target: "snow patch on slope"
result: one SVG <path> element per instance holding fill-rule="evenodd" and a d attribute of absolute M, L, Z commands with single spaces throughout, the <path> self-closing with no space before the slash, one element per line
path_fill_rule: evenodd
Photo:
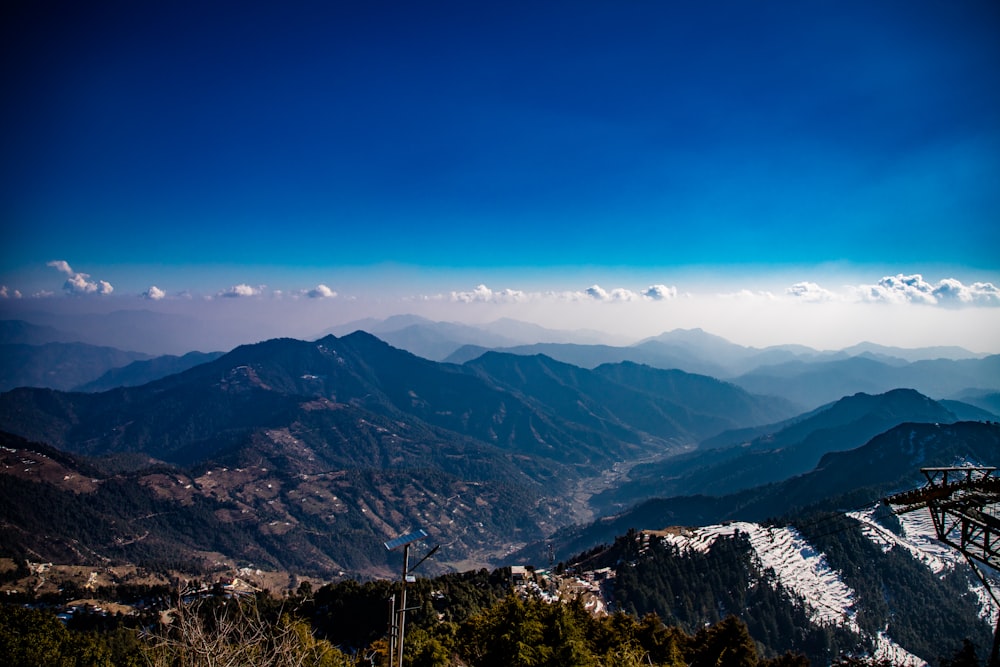
<path fill-rule="evenodd" d="M 733 522 L 728 524 L 695 529 L 689 539 L 682 536 L 668 536 L 664 539 L 682 549 L 689 548 L 704 552 L 720 537 L 730 537 L 738 532 L 747 535 L 761 569 L 773 571 L 779 584 L 797 596 L 803 599 L 814 623 L 847 626 L 852 632 L 861 633 L 855 619 L 854 592 L 840 580 L 839 575 L 828 565 L 824 555 L 816 550 L 793 527 L 769 528 L 747 522 Z"/>
<path fill-rule="evenodd" d="M 917 512 L 899 516 L 902 526 L 902 536 L 897 535 L 877 522 L 878 506 L 866 510 L 849 512 L 846 514 L 860 523 L 863 534 L 885 553 L 896 547 L 902 548 L 937 575 L 952 569 L 961 557 L 956 551 L 937 541 L 935 532 L 929 514 L 923 518 L 917 517 Z"/>
<path fill-rule="evenodd" d="M 898 665 L 908 667 L 926 667 L 928 663 L 902 648 L 883 632 L 879 632 L 875 639 L 875 647 L 873 656 L 878 661 L 885 661 L 892 665 Z"/>
<path fill-rule="evenodd" d="M 877 506 L 861 511 L 846 514 L 861 523 L 863 533 L 885 552 L 895 547 L 904 549 L 920 562 L 924 564 L 935 574 L 943 576 L 965 562 L 964 557 L 955 549 L 937 539 L 937 534 L 929 511 L 921 510 L 898 515 L 902 529 L 902 535 L 897 535 L 877 522 L 877 516 L 880 510 Z M 1000 618 L 1000 607 L 981 583 L 970 585 L 970 591 L 975 594 L 980 604 L 980 616 L 995 628 Z M 987 570 L 986 575 L 994 586 L 994 590 L 1000 590 L 1000 583 L 994 573 L 979 565 L 980 571 Z"/>
<path fill-rule="evenodd" d="M 691 550 L 705 553 L 719 537 L 732 537 L 738 532 L 747 535 L 760 569 L 773 571 L 778 583 L 803 601 L 813 623 L 842 626 L 857 634 L 864 634 L 856 620 L 855 593 L 829 565 L 824 555 L 811 546 L 798 531 L 790 527 L 765 527 L 751 522 L 733 522 L 723 525 L 708 526 L 662 535 L 664 542 L 675 546 L 682 551 Z M 874 640 L 876 647 L 875 658 L 891 660 L 892 664 L 920 667 L 928 664 L 901 647 L 881 632 Z"/>

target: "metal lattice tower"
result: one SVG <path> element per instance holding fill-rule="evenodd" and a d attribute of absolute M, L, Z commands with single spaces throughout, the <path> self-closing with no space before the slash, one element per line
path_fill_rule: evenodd
<path fill-rule="evenodd" d="M 1000 607 L 1000 600 L 978 563 L 992 569 L 1000 569 L 1000 477 L 995 475 L 996 467 L 936 467 L 921 469 L 928 482 L 921 488 L 892 495 L 884 499 L 896 515 L 928 508 L 938 539 L 962 553 L 996 604 Z M 1000 620 L 998 620 L 989 665 L 993 667 L 1000 667 Z"/>

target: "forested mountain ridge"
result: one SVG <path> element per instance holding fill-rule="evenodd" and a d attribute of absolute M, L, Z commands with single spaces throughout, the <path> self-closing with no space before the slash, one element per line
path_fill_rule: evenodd
<path fill-rule="evenodd" d="M 329 571 L 376 568 L 387 558 L 375 547 L 392 534 L 430 523 L 443 542 L 452 543 L 454 560 L 493 558 L 570 521 L 586 519 L 587 480 L 597 478 L 617 462 L 669 454 L 734 421 L 723 416 L 729 399 L 781 412 L 786 404 L 750 397 L 736 388 L 705 378 L 683 375 L 672 378 L 682 393 L 684 384 L 717 385 L 724 396 L 713 413 L 687 411 L 676 403 L 616 382 L 601 374 L 545 359 L 499 355 L 466 367 L 432 362 L 394 348 L 368 334 L 360 332 L 339 339 L 332 336 L 313 342 L 279 339 L 241 347 L 217 359 L 144 385 L 89 394 L 22 388 L 0 395 L 0 429 L 78 455 L 100 458 L 107 475 L 128 475 L 156 497 L 210 510 L 214 523 L 241 523 L 268 537 L 255 559 Z M 324 556 L 333 535 L 354 535 L 346 554 Z M 169 464 L 167 475 L 146 475 L 143 470 L 159 462 Z M 533 377 L 517 387 L 513 377 Z M 218 537 L 232 533 L 219 524 Z M 143 532 L 121 536 L 127 542 Z M 290 540 L 299 546 L 283 550 Z"/>
<path fill-rule="evenodd" d="M 902 524 L 884 508 L 848 514 L 828 513 L 803 516 L 788 525 L 739 522 L 693 528 L 679 527 L 656 531 L 631 531 L 602 549 L 593 549 L 568 565 L 570 569 L 585 580 L 602 580 L 608 604 L 638 616 L 653 612 L 669 624 L 690 630 L 735 614 L 748 626 L 749 633 L 773 655 L 788 651 L 805 654 L 813 664 L 825 664 L 832 656 L 847 653 L 871 655 L 892 665 L 928 665 L 960 650 L 965 640 L 971 640 L 980 656 L 988 654 L 992 628 L 1000 611 L 957 551 L 934 545 L 929 517 L 905 516 Z"/>
<path fill-rule="evenodd" d="M 700 440 L 740 424 L 760 424 L 795 414 L 795 408 L 791 403 L 778 399 L 752 395 L 733 385 L 709 377 L 676 370 L 664 370 L 628 362 L 604 365 L 592 370 L 557 361 L 543 355 L 526 356 L 488 352 L 480 357 L 463 365 L 502 387 L 526 397 L 572 421 L 585 424 L 597 419 L 636 429 L 646 434 Z"/>
<path fill-rule="evenodd" d="M 545 545 L 582 577 L 603 580 L 609 604 L 639 615 L 651 612 L 683 628 L 695 628 L 733 613 L 747 623 L 750 634 L 770 650 L 803 652 L 817 665 L 846 650 L 870 655 L 894 665 L 933 665 L 963 649 L 966 639 L 980 656 L 987 656 L 1000 611 L 958 551 L 939 541 L 927 510 L 896 516 L 879 500 L 894 492 L 922 486 L 921 467 L 969 464 L 992 466 L 1000 459 L 1000 423 L 962 422 L 952 424 L 905 423 L 877 436 L 860 448 L 826 454 L 815 471 L 788 480 L 722 498 L 695 497 L 652 500 L 621 515 L 594 523 L 584 535 L 571 531 L 549 538 Z M 613 546 L 587 548 L 579 557 L 566 557 L 600 541 Z M 1000 582 L 988 572 L 995 591 Z"/>
<path fill-rule="evenodd" d="M 727 422 L 734 424 L 726 429 L 738 428 L 735 423 L 771 424 L 798 413 L 796 404 L 771 397 L 752 394 L 732 383 L 721 381 L 709 376 L 693 374 L 677 369 L 661 369 L 625 361 L 617 364 L 603 364 L 594 369 L 596 373 L 619 383 L 649 394 L 666 398 L 695 414 L 717 416 L 719 405 L 726 405 L 725 415 L 720 415 Z"/>
<path fill-rule="evenodd" d="M 801 512 L 863 507 L 894 492 L 923 485 L 924 480 L 918 471 L 921 467 L 946 466 L 967 462 L 983 465 L 995 465 L 1000 458 L 1000 422 L 958 422 L 953 424 L 935 423 L 902 423 L 873 438 L 862 446 L 851 450 L 827 453 L 814 470 L 782 481 L 722 496 L 695 495 L 651 498 L 616 514 L 606 516 L 592 523 L 563 528 L 542 542 L 530 545 L 524 551 L 514 555 L 511 560 L 543 561 L 551 547 L 558 559 L 566 558 L 624 534 L 630 529 L 658 529 L 670 526 L 700 526 L 736 520 L 761 522 L 774 517 L 793 518 Z"/>
<path fill-rule="evenodd" d="M 98 378 L 74 387 L 74 391 L 95 392 L 105 391 L 120 387 L 139 386 L 213 360 L 221 356 L 222 352 L 203 353 L 199 352 L 190 352 L 181 356 L 165 355 L 151 359 L 135 361 L 127 365 L 110 369 Z"/>
<path fill-rule="evenodd" d="M 670 331 L 632 344 L 598 344 L 599 333 L 583 331 L 555 331 L 507 319 L 476 326 L 432 321 L 413 316 L 396 316 L 383 321 L 368 319 L 327 330 L 341 336 L 357 330 L 369 331 L 390 344 L 427 359 L 463 364 L 491 351 L 528 356 L 541 355 L 590 370 L 602 365 L 626 362 L 726 379 L 753 393 L 782 397 L 804 410 L 859 392 L 878 394 L 899 387 L 911 387 L 935 399 L 962 399 L 971 392 L 996 393 L 1000 388 L 1000 355 L 986 356 L 955 347 L 905 349 L 864 343 L 841 350 L 822 351 L 798 345 L 778 345 L 759 349 L 735 344 L 699 329 Z M 15 320 L 1 320 L 0 343 L 23 344 L 13 365 L 7 364 L 9 384 L 0 385 L 0 391 L 22 385 L 69 390 L 100 391 L 123 385 L 133 386 L 184 369 L 186 361 L 168 356 L 150 365 L 125 370 L 123 359 L 83 360 L 65 357 L 58 362 L 40 346 L 45 343 L 95 342 L 95 332 L 76 334 Z M 142 342 L 157 341 L 181 323 L 169 324 L 149 313 L 113 313 L 101 326 L 103 344 L 117 344 L 122 327 L 143 330 Z M 226 348 L 219 340 L 199 349 Z M 979 402 L 979 407 L 997 412 L 996 408 Z M 28 373 L 21 367 L 30 359 Z M 173 354 L 189 353 L 171 348 Z"/>
<path fill-rule="evenodd" d="M 435 539 L 447 542 L 429 569 L 448 569 L 451 563 L 483 564 L 507 543 L 541 538 L 549 531 L 554 510 L 535 488 L 510 481 L 511 469 L 497 472 L 498 478 L 472 479 L 443 471 L 347 468 L 304 471 L 301 467 L 287 467 L 290 453 L 263 449 L 253 460 L 192 470 L 159 465 L 135 472 L 109 474 L 80 459 L 12 435 L 0 433 L 0 556 L 93 566 L 111 562 L 133 563 L 162 572 L 174 570 L 191 574 L 234 570 L 246 566 L 307 574 L 329 580 L 338 576 L 392 576 L 386 565 L 392 559 L 381 544 L 395 533 L 415 525 L 427 525 Z"/>
<path fill-rule="evenodd" d="M 51 342 L 39 345 L 21 343 L 0 343 L 0 369 L 4 370 L 0 378 L 0 392 L 23 386 L 48 387 L 66 391 L 73 389 L 79 385 L 93 380 L 112 368 L 124 366 L 136 361 L 149 359 L 149 355 L 103 346 L 97 346 L 80 343 Z"/>
<path fill-rule="evenodd" d="M 827 453 L 855 449 L 877 435 L 902 423 L 953 423 L 960 419 L 940 402 L 934 401 L 911 389 L 898 389 L 878 395 L 855 394 L 796 418 L 772 425 L 723 433 L 705 442 L 698 450 L 664 461 L 637 466 L 633 470 L 629 481 L 595 499 L 605 509 L 635 501 L 644 497 L 698 494 L 719 496 L 786 479 L 812 470 Z"/>
<path fill-rule="evenodd" d="M 313 342 L 278 339 L 238 348 L 218 359 L 146 385 L 87 396 L 24 388 L 0 395 L 0 425 L 10 432 L 84 454 L 101 455 L 122 451 L 140 451 L 166 461 L 187 463 L 231 450 L 255 428 L 281 427 L 315 409 L 315 401 L 366 411 L 391 419 L 420 420 L 423 424 L 506 450 L 595 468 L 608 461 L 622 460 L 651 447 L 651 441 L 683 440 L 691 443 L 711 430 L 690 419 L 688 425 L 664 420 L 635 425 L 625 416 L 606 410 L 586 423 L 562 412 L 566 406 L 557 395 L 543 395 L 532 387 L 513 392 L 502 377 L 492 378 L 482 365 L 465 367 L 428 361 L 392 347 L 361 331 L 339 339 L 332 336 Z M 573 385 L 569 377 L 586 378 L 594 397 L 578 390 L 577 398 L 595 406 L 619 393 L 619 403 L 626 408 L 636 391 L 591 372 L 548 360 L 549 369 L 558 367 L 564 389 Z M 788 412 L 788 404 L 761 398 L 752 399 L 721 382 L 727 393 L 702 420 L 727 425 L 730 399 L 755 400 L 770 414 Z M 536 362 L 513 356 L 501 356 L 512 368 Z M 687 375 L 692 383 L 718 382 Z M 632 411 L 631 419 L 645 419 L 642 411 Z M 745 410 L 735 413 L 753 419 Z"/>

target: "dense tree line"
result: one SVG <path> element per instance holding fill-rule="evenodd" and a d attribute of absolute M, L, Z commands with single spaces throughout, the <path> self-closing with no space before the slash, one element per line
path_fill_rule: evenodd
<path fill-rule="evenodd" d="M 404 662 L 409 667 L 448 667 L 458 665 L 493 667 L 635 666 L 725 665 L 735 667 L 806 665 L 804 659 L 787 656 L 775 661 L 761 660 L 744 624 L 733 616 L 691 635 L 662 624 L 653 614 L 641 619 L 621 613 L 601 618 L 595 617 L 579 601 L 559 605 L 509 594 L 493 604 L 458 623 L 439 619 L 430 625 L 414 622 L 406 640 Z M 0 652 L 9 667 L 36 665 L 127 667 L 142 665 L 198 666 L 214 664 L 305 665 L 332 667 L 387 664 L 385 639 L 377 637 L 358 652 L 344 652 L 310 626 L 306 620 L 274 599 L 253 599 L 241 602 L 208 599 L 175 611 L 172 624 L 139 631 L 120 626 L 104 632 L 72 630 L 47 612 L 10 605 L 0 606 Z"/>
<path fill-rule="evenodd" d="M 824 553 L 830 566 L 837 570 L 846 584 L 853 589 L 861 603 L 857 621 L 869 633 L 886 628 L 899 644 L 913 653 L 924 656 L 949 656 L 963 649 L 967 642 L 985 656 L 992 643 L 992 628 L 975 613 L 978 604 L 968 586 L 974 582 L 972 574 L 964 566 L 937 576 L 902 548 L 884 552 L 863 534 L 857 521 L 838 512 L 802 518 L 795 524 L 813 546 Z M 898 522 L 889 517 L 889 523 L 898 527 Z"/>
<path fill-rule="evenodd" d="M 142 657 L 141 643 L 137 631 L 124 628 L 104 632 L 71 630 L 51 612 L 32 609 L 10 604 L 2 604 L 0 608 L 0 654 L 8 667 L 35 667 L 41 665 L 49 665 L 59 667 L 80 667 L 92 665 L 96 667 L 140 667 L 146 664 Z"/>
<path fill-rule="evenodd" d="M 612 596 L 619 608 L 636 616 L 655 614 L 665 622 L 693 632 L 707 624 L 716 624 L 730 616 L 739 618 L 758 642 L 762 654 L 773 656 L 787 652 L 802 653 L 815 662 L 822 663 L 846 650 L 859 647 L 861 639 L 840 627 L 818 626 L 811 622 L 802 601 L 776 583 L 774 571 L 760 569 L 751 556 L 752 552 L 748 537 L 739 533 L 730 538 L 718 538 L 705 553 L 691 551 L 682 553 L 674 546 L 657 539 L 643 540 L 635 531 L 631 531 L 598 558 L 617 567 Z"/>
<path fill-rule="evenodd" d="M 34 665 L 129 667 L 140 665 L 191 667 L 214 664 L 334 667 L 385 666 L 387 662 L 387 598 L 396 590 L 393 582 L 342 582 L 314 590 L 304 583 L 295 595 L 279 598 L 266 594 L 231 600 L 216 589 L 215 594 L 179 604 L 170 611 L 171 623 L 163 624 L 160 616 L 131 617 L 84 614 L 62 623 L 52 612 L 9 604 L 0 605 L 0 655 L 10 667 Z M 789 651 L 779 655 L 763 650 L 746 622 L 731 613 L 693 630 L 665 622 L 655 612 L 639 616 L 621 611 L 605 616 L 593 616 L 580 598 L 564 603 L 548 603 L 535 596 L 518 594 L 510 588 L 509 570 L 479 571 L 418 580 L 410 588 L 404 667 L 636 667 L 643 666 L 801 667 L 811 663 L 803 654 Z M 942 667 L 979 667 L 975 646 L 968 642 L 941 662 Z M 870 659 L 831 654 L 816 664 L 834 664 L 843 667 L 888 667 Z"/>
<path fill-rule="evenodd" d="M 839 626 L 818 626 L 812 623 L 802 601 L 776 583 L 773 573 L 756 564 L 748 539 L 739 533 L 729 538 L 718 538 L 705 553 L 692 550 L 681 551 L 660 539 L 644 539 L 633 530 L 610 546 L 582 556 L 590 567 L 598 563 L 616 568 L 612 594 L 619 608 L 638 616 L 653 612 L 667 623 L 692 632 L 707 623 L 716 623 L 731 613 L 743 620 L 765 656 L 787 651 L 801 652 L 820 665 L 850 650 L 871 650 L 860 637 Z M 870 638 L 885 631 L 908 652 L 933 660 L 956 654 L 966 646 L 986 656 L 991 645 L 991 627 L 978 615 L 979 603 L 969 585 L 977 583 L 965 566 L 936 575 L 904 549 L 883 550 L 863 534 L 858 522 L 839 512 L 804 516 L 795 525 L 813 547 L 824 554 L 828 564 L 853 592 L 857 604 L 856 623 Z M 888 526 L 899 531 L 899 522 L 887 517 Z"/>

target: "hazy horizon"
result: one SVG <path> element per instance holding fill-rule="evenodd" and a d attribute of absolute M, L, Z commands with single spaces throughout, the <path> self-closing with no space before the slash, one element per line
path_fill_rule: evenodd
<path fill-rule="evenodd" d="M 487 6 L 465 3 L 304 3 L 288 7 L 263 2 L 142 4 L 102 2 L 51 10 L 45 3 L 18 3 L 0 26 L 4 91 L 0 192 L 5 243 L 0 251 L 0 318 L 47 310 L 65 317 L 137 307 L 188 318 L 190 339 L 250 342 L 280 335 L 304 338 L 345 322 L 411 312 L 435 321 L 482 323 L 507 317 L 556 329 L 593 329 L 631 341 L 679 328 L 699 328 L 745 346 L 797 344 L 837 350 L 865 341 L 897 347 L 960 346 L 978 353 L 1000 353 L 1000 55 L 1000 6 L 983 0 L 957 4 L 931 2 L 745 3 L 554 3 Z"/>
<path fill-rule="evenodd" d="M 1000 354 L 1000 343 L 995 335 L 997 308 L 978 307 L 955 308 L 906 302 L 830 301 L 804 302 L 795 297 L 758 292 L 703 295 L 686 294 L 659 300 L 644 296 L 596 298 L 591 292 L 527 293 L 518 298 L 487 298 L 489 289 L 424 297 L 361 301 L 336 295 L 322 297 L 257 296 L 146 300 L 133 296 L 0 300 L 0 319 L 20 319 L 54 326 L 70 333 L 107 329 L 114 321 L 141 323 L 134 332 L 114 328 L 113 340 L 93 339 L 86 342 L 158 354 L 221 350 L 280 336 L 311 340 L 346 324 L 411 315 L 435 322 L 486 326 L 505 319 L 536 325 L 553 332 L 594 332 L 578 341 L 624 346 L 677 329 L 699 329 L 742 346 L 760 348 L 779 345 L 801 345 L 820 350 L 841 350 L 863 342 L 899 348 L 960 347 L 977 354 Z M 132 310 L 170 317 L 151 330 L 154 320 L 107 319 L 103 325 L 96 322 L 110 315 L 117 317 Z M 524 342 L 551 342 L 545 337 Z"/>

